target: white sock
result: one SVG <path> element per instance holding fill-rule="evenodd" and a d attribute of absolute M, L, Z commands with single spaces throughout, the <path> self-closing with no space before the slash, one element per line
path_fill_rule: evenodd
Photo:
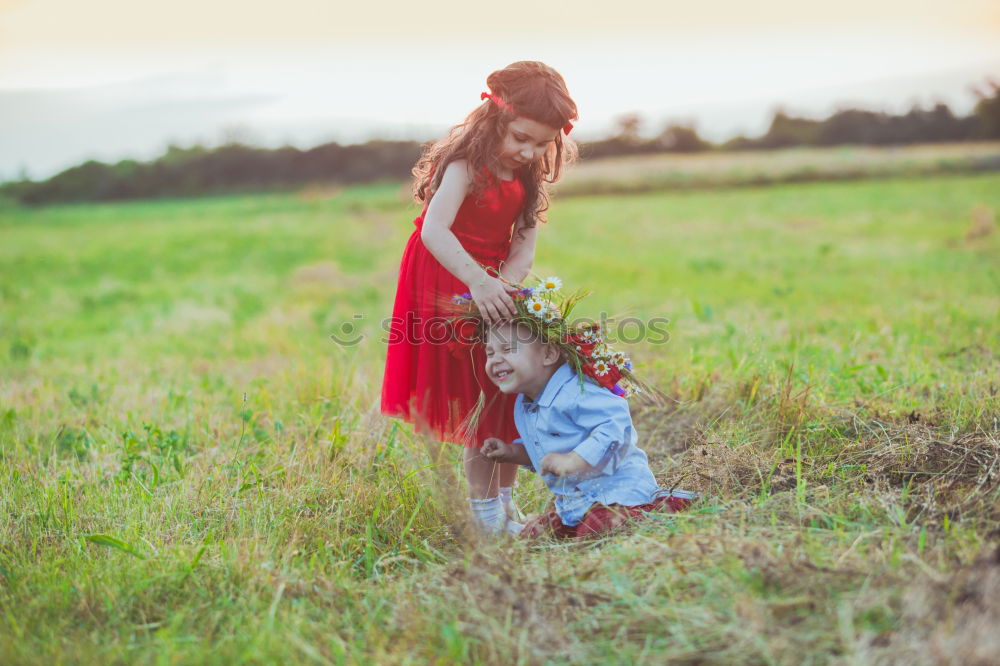
<path fill-rule="evenodd" d="M 504 504 L 510 504 L 512 500 L 512 493 L 513 487 L 499 487 L 499 497 Z"/>
<path fill-rule="evenodd" d="M 505 529 L 506 517 L 503 505 L 499 497 L 476 499 L 469 498 L 470 509 L 476 526 L 484 533 L 491 536 L 503 533 Z"/>
<path fill-rule="evenodd" d="M 508 518 L 513 521 L 523 520 L 523 515 L 514 501 L 512 495 L 513 487 L 499 487 L 499 497 L 503 505 L 504 510 Z"/>

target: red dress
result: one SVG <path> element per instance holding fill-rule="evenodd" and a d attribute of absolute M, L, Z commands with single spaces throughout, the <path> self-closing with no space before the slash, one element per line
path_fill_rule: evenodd
<path fill-rule="evenodd" d="M 418 432 L 429 433 L 441 440 L 478 448 L 487 437 L 497 437 L 508 443 L 518 436 L 513 419 L 514 395 L 505 395 L 498 390 L 485 373 L 485 352 L 480 344 L 457 352 L 444 341 L 449 337 L 440 302 L 467 291 L 468 287 L 442 266 L 423 244 L 420 234 L 427 209 L 426 205 L 414 222 L 416 228 L 403 251 L 389 337 L 381 400 L 381 413 L 407 420 L 415 425 Z M 518 177 L 510 181 L 497 180 L 479 196 L 469 194 L 459 208 L 451 229 L 465 250 L 476 260 L 485 266 L 496 268 L 508 257 L 513 225 L 523 206 L 524 188 Z M 485 395 L 485 404 L 474 433 L 466 433 L 461 426 L 477 404 L 481 390 Z"/>

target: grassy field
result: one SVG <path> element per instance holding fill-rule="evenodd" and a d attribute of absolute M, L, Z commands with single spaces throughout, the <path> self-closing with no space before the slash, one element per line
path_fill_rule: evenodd
<path fill-rule="evenodd" d="M 800 147 L 761 151 L 709 151 L 695 154 L 665 153 L 602 159 L 583 162 L 573 169 L 559 186 L 560 195 L 599 194 L 617 194 L 658 191 L 841 180 L 865 180 L 875 178 L 924 177 L 934 175 L 981 172 L 1000 170 L 1000 141 L 929 144 L 885 147 L 848 145 L 831 148 Z"/>
<path fill-rule="evenodd" d="M 634 403 L 641 441 L 661 482 L 704 491 L 704 498 L 685 516 L 652 518 L 625 534 L 586 544 L 478 543 L 465 526 L 458 450 L 437 448 L 377 412 L 383 353 L 381 319 L 389 315 L 399 257 L 416 211 L 394 185 L 264 196 L 0 210 L 0 664 L 123 663 L 689 663 L 746 664 L 989 663 L 1000 650 L 1000 573 L 995 526 L 1000 514 L 1000 319 L 1000 237 L 993 218 L 1000 205 L 1000 174 L 979 175 L 558 199 L 540 236 L 536 272 L 595 289 L 580 311 L 669 318 L 669 343 L 627 345 L 639 371 L 666 396 L 665 404 Z M 522 474 L 519 501 L 531 511 L 547 500 L 537 480 Z M 365 334 L 357 346 L 337 346 L 329 335 Z"/>

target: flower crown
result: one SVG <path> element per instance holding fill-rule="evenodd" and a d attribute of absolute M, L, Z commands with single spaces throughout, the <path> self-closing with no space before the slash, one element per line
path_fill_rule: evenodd
<path fill-rule="evenodd" d="M 517 313 L 510 323 L 525 325 L 546 343 L 558 346 L 583 383 L 583 376 L 588 376 L 616 395 L 627 398 L 643 392 L 642 383 L 633 376 L 631 361 L 626 354 L 611 347 L 606 341 L 599 324 L 588 322 L 572 324 L 567 320 L 575 305 L 589 294 L 589 290 L 578 290 L 567 295 L 562 294 L 562 280 L 552 275 L 531 286 L 516 284 L 518 291 L 512 294 Z M 456 315 L 452 317 L 454 335 L 449 345 L 454 354 L 461 353 L 462 348 L 485 339 L 485 322 L 470 293 L 466 292 L 451 299 Z"/>

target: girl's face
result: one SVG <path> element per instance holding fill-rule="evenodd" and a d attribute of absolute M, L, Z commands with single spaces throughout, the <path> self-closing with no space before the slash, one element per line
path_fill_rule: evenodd
<path fill-rule="evenodd" d="M 515 169 L 540 159 L 554 141 L 560 130 L 524 117 L 517 117 L 509 123 L 500 151 L 500 161 L 506 168 Z"/>

